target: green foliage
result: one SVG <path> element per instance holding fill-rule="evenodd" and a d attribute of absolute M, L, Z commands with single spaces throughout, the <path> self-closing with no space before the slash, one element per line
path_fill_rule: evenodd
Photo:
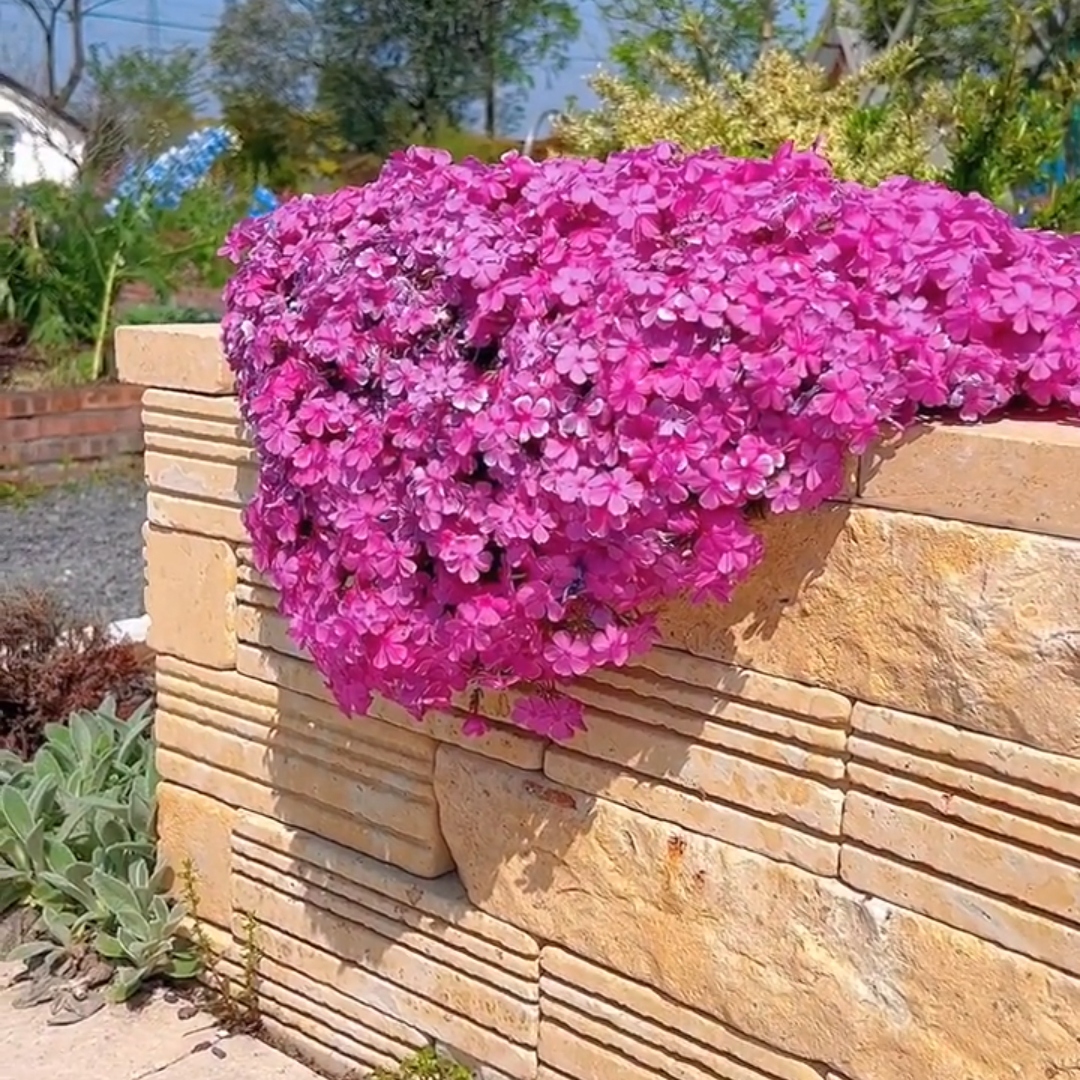
<path fill-rule="evenodd" d="M 904 78 L 915 52 L 907 45 L 880 56 L 853 75 L 832 84 L 821 69 L 780 48 L 767 49 L 745 74 L 727 66 L 719 71 L 715 82 L 708 82 L 677 61 L 657 55 L 653 62 L 666 72 L 666 84 L 677 92 L 659 91 L 604 73 L 592 80 L 600 105 L 595 111 L 571 117 L 559 126 L 559 135 L 576 152 L 600 157 L 615 150 L 670 140 L 691 151 L 714 145 L 734 157 L 768 157 L 788 141 L 803 149 L 819 144 L 839 176 L 873 184 L 897 173 L 937 180 L 941 168 L 931 160 L 931 136 L 945 102 L 942 92 L 933 88 L 916 95 Z M 867 104 L 868 92 L 881 85 L 893 89 L 887 105 Z"/>
<path fill-rule="evenodd" d="M 157 863 L 154 836 L 156 774 L 149 728 L 152 716 L 146 705 L 125 722 L 117 718 L 111 699 L 96 712 L 75 714 L 66 725 L 48 725 L 45 743 L 29 764 L 10 754 L 0 755 L 0 911 L 22 902 L 38 910 L 49 938 L 20 945 L 9 958 L 51 957 L 89 947 L 119 967 L 112 990 L 119 1001 L 127 999 L 152 975 L 188 979 L 199 971 L 198 958 L 178 937 L 186 909 L 165 899 L 166 868 Z"/>
<path fill-rule="evenodd" d="M 915 3 L 905 22 L 905 37 L 917 38 L 920 48 L 920 78 L 940 78 L 950 82 L 975 72 L 991 76 L 1011 67 L 1012 44 L 1018 19 L 1023 25 L 1022 49 L 1031 74 L 1037 77 L 1074 55 L 1080 40 L 1080 8 L 1070 3 L 1062 4 L 1038 0 L 967 0 L 949 3 Z M 858 0 L 853 26 L 876 48 L 884 47 L 903 19 L 910 0 Z"/>
<path fill-rule="evenodd" d="M 536 69 L 557 70 L 565 64 L 567 47 L 581 29 L 575 6 L 568 0 L 370 0 L 318 0 L 318 22 L 321 28 L 319 100 L 340 119 L 342 133 L 353 150 L 376 153 L 415 138 L 427 141 L 444 125 L 460 126 L 478 100 L 482 105 L 484 131 L 491 138 L 499 122 L 520 105 L 520 92 L 531 85 Z"/>
<path fill-rule="evenodd" d="M 744 70 L 751 66 L 767 43 L 795 48 L 806 42 L 806 3 L 783 5 L 774 0 L 600 0 L 600 13 L 608 24 L 614 42 L 610 56 L 625 79 L 636 86 L 656 87 L 667 82 L 665 67 L 655 62 L 658 55 L 685 67 L 696 78 L 712 84 L 728 69 Z"/>
<path fill-rule="evenodd" d="M 1048 167 L 1065 155 L 1071 122 L 1080 99 L 1080 63 L 1063 58 L 1031 63 L 1032 15 L 1019 0 L 1013 0 L 1001 40 L 995 43 L 993 63 L 965 72 L 952 86 L 951 106 L 945 141 L 951 163 L 944 181 L 958 191 L 976 192 L 1012 210 L 1016 192 L 1041 184 Z M 1064 231 L 1080 231 L 1079 196 L 1075 179 L 1051 186 L 1035 216 L 1035 224 Z"/>
<path fill-rule="evenodd" d="M 259 1028 L 261 1020 L 259 997 L 259 966 L 263 954 L 258 942 L 257 923 L 250 913 L 243 914 L 240 946 L 240 977 L 237 985 L 223 969 L 220 957 L 210 941 L 200 914 L 198 884 L 193 862 L 189 857 L 181 867 L 181 884 L 185 907 L 190 917 L 193 947 L 210 992 L 209 1008 L 221 1023 L 231 1031 L 253 1032 Z"/>
<path fill-rule="evenodd" d="M 463 1066 L 441 1055 L 433 1048 L 428 1047 L 409 1057 L 393 1070 L 379 1069 L 371 1074 L 371 1080 L 473 1080 L 473 1073 Z"/>
<path fill-rule="evenodd" d="M 247 210 L 246 199 L 228 194 L 222 187 L 209 183 L 188 194 L 177 209 L 145 210 L 124 204 L 113 218 L 104 213 L 101 197 L 87 184 L 66 189 L 45 184 L 23 189 L 19 204 L 9 213 L 7 231 L 0 231 L 0 322 L 9 320 L 28 327 L 30 342 L 68 374 L 82 371 L 93 380 L 105 374 L 108 344 L 111 340 L 113 305 L 126 282 L 148 283 L 162 299 L 168 296 L 186 276 L 219 288 L 227 281 L 228 267 L 216 254 L 229 229 Z M 90 348 L 85 363 L 79 356 Z"/>
<path fill-rule="evenodd" d="M 219 321 L 220 316 L 215 312 L 198 308 L 165 304 L 145 304 L 130 308 L 117 320 L 124 325 L 138 326 L 170 324 L 215 323 Z"/>
<path fill-rule="evenodd" d="M 88 53 L 87 69 L 92 88 L 92 115 L 89 156 L 91 170 L 99 171 L 110 168 L 129 151 L 153 157 L 194 131 L 200 87 L 202 59 L 199 50 L 185 46 L 166 51 L 131 48 L 112 54 L 102 46 L 92 46 Z"/>

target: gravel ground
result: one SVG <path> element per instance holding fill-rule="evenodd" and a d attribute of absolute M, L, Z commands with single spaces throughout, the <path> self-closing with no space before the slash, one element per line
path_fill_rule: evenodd
<path fill-rule="evenodd" d="M 29 496 L 26 500 L 0 502 L 0 588 L 27 585 L 53 589 L 75 612 L 109 621 L 138 616 L 144 612 L 141 528 L 145 519 L 145 491 L 141 482 L 128 476 L 96 477 Z"/>

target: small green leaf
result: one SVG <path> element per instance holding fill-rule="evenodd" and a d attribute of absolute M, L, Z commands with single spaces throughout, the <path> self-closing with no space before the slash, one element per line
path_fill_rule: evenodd
<path fill-rule="evenodd" d="M 53 941 L 41 939 L 22 943 L 14 947 L 5 958 L 12 962 L 28 960 L 55 951 L 56 947 Z"/>
<path fill-rule="evenodd" d="M 115 1001 L 122 1002 L 129 1000 L 140 988 L 144 980 L 150 973 L 146 968 L 135 967 L 119 971 L 113 984 L 112 995 Z"/>
<path fill-rule="evenodd" d="M 27 802 L 23 795 L 13 786 L 9 785 L 0 789 L 0 810 L 8 826 L 17 837 L 25 842 L 34 826 L 34 822 Z"/>
<path fill-rule="evenodd" d="M 164 972 L 169 978 L 181 980 L 193 978 L 199 974 L 202 968 L 200 960 L 193 954 L 186 955 L 175 955 L 170 961 Z"/>
<path fill-rule="evenodd" d="M 100 955 L 109 959 L 130 959 L 123 945 L 115 936 L 99 931 L 94 938 L 94 948 Z"/>

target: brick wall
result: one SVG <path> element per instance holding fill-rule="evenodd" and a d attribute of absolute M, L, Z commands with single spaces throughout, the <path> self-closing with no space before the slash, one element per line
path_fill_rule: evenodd
<path fill-rule="evenodd" d="M 83 387 L 30 391 L 0 391 L 0 481 L 31 480 L 44 482 L 61 477 L 72 470 L 104 463 L 115 465 L 137 461 L 143 447 L 141 416 L 141 388 L 123 383 Z"/>
<path fill-rule="evenodd" d="M 435 715 L 419 726 L 386 701 L 358 721 L 342 717 L 276 611 L 277 595 L 253 568 L 239 512 L 256 478 L 228 376 L 212 338 L 149 330 L 124 332 L 120 370 L 157 387 L 146 395 L 148 604 L 158 664 L 161 844 L 172 862 L 194 859 L 207 916 L 226 943 L 253 917 L 262 951 L 263 1010 L 269 1032 L 336 1075 L 388 1064 L 431 1041 L 477 1067 L 480 1080 L 1030 1080 L 1080 1068 L 1080 515 L 1078 431 L 1061 425 L 1011 420 L 978 428 L 934 427 L 866 455 L 842 503 L 765 522 L 768 559 L 728 606 L 671 604 L 663 617 L 663 644 L 631 668 L 597 673 L 569 689 L 586 704 L 588 731 L 564 747 L 540 741 L 506 724 L 506 697 L 485 698 L 491 734 L 466 740 L 457 716 Z"/>

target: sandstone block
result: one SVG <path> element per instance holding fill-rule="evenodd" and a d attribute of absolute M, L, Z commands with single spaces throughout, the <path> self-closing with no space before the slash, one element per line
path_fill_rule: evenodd
<path fill-rule="evenodd" d="M 160 528 L 219 538 L 234 542 L 250 543 L 250 537 L 243 523 L 240 505 L 226 505 L 177 496 L 151 490 L 147 497 L 147 513 L 149 521 Z"/>
<path fill-rule="evenodd" d="M 577 753 L 608 762 L 749 809 L 763 816 L 788 819 L 819 834 L 838 836 L 843 795 L 839 786 L 830 786 L 809 773 L 824 773 L 837 784 L 844 773 L 842 760 L 738 729 L 700 720 L 695 725 L 704 731 L 701 739 L 689 738 L 661 727 L 628 719 L 664 709 L 663 703 L 644 698 L 611 699 L 607 694 L 594 694 L 588 684 L 575 684 L 570 692 L 578 698 L 620 709 L 619 714 L 594 708 L 585 709 L 585 730 L 575 735 L 570 747 Z"/>
<path fill-rule="evenodd" d="M 145 391 L 142 401 L 144 410 L 158 417 L 174 416 L 183 419 L 201 418 L 220 423 L 242 424 L 238 400 L 235 396 L 210 396 L 198 393 L 189 393 L 151 387 Z"/>
<path fill-rule="evenodd" d="M 231 834 L 237 815 L 235 809 L 206 794 L 167 783 L 159 783 L 157 790 L 157 833 L 160 853 L 174 873 L 173 894 L 182 896 L 181 873 L 189 859 L 194 872 L 201 919 L 227 929 L 232 923 L 232 897 Z"/>
<path fill-rule="evenodd" d="M 777 1052 L 719 1023 L 713 1018 L 680 1005 L 647 986 L 631 981 L 556 947 L 546 947 L 542 955 L 540 1058 L 543 1062 L 553 1064 L 562 1056 L 545 1054 L 555 1032 L 546 1030 L 549 1017 L 565 1030 L 589 1035 L 591 1041 L 615 1050 L 659 1075 L 668 1075 L 673 1063 L 692 1063 L 708 1075 L 736 1080 L 765 1077 L 781 1080 L 821 1080 L 818 1070 L 811 1064 Z"/>
<path fill-rule="evenodd" d="M 312 662 L 299 656 L 291 656 L 267 646 L 253 647 L 251 643 L 269 641 L 284 646 L 288 640 L 283 618 L 241 604 L 238 615 L 238 635 L 243 643 L 238 650 L 237 669 L 253 678 L 277 684 L 328 702 L 334 699 Z M 386 723 L 424 733 L 437 741 L 466 746 L 478 753 L 529 770 L 539 770 L 542 766 L 545 741 L 507 725 L 493 724 L 485 735 L 477 739 L 463 734 L 462 727 L 465 717 L 462 713 L 431 711 L 419 723 L 403 709 L 381 698 L 375 698 L 369 714 Z M 272 629 L 264 629 L 270 622 Z"/>
<path fill-rule="evenodd" d="M 1080 927 L 1045 917 L 1017 905 L 1008 897 L 1001 898 L 945 879 L 921 867 L 906 864 L 848 843 L 842 847 L 840 877 L 853 887 L 998 944 L 1004 948 L 1061 969 L 1074 975 L 1080 975 Z"/>
<path fill-rule="evenodd" d="M 727 606 L 674 603 L 661 614 L 666 644 L 807 683 L 819 684 L 868 702 L 944 719 L 957 725 L 1053 752 L 1080 756 L 1080 683 L 1076 678 L 1076 612 L 1080 607 L 1080 544 L 1073 541 L 866 508 L 843 508 L 775 517 L 762 525 L 767 546 L 766 560 Z"/>
<path fill-rule="evenodd" d="M 235 595 L 237 568 L 235 554 L 229 544 L 221 540 L 151 527 L 144 533 L 147 568 L 146 608 L 151 620 L 149 643 L 156 652 L 172 654 L 210 667 L 227 668 L 234 666 L 236 655 L 236 614 Z"/>
<path fill-rule="evenodd" d="M 122 326 L 117 328 L 115 338 L 117 369 L 121 380 L 143 386 L 210 395 L 231 395 L 234 391 L 233 375 L 225 361 L 220 340 L 220 328 L 216 325 L 178 324 L 157 326 Z"/>
<path fill-rule="evenodd" d="M 247 503 L 255 492 L 256 474 L 253 466 L 231 461 L 208 460 L 175 453 L 163 453 L 154 447 L 155 442 L 162 441 L 151 438 L 144 456 L 144 468 L 147 482 L 151 489 L 186 497 L 238 505 Z"/>
<path fill-rule="evenodd" d="M 370 952 L 359 949 L 348 921 L 324 914 L 314 907 L 306 911 L 303 902 L 264 890 L 255 890 L 249 895 L 241 893 L 260 925 L 259 940 L 267 960 L 309 977 L 319 994 L 326 987 L 412 1028 L 466 1056 L 483 1061 L 516 1080 L 532 1080 L 536 1073 L 535 1033 L 532 1047 L 505 1037 L 494 1028 L 495 1022 L 528 1028 L 527 1011 L 533 1009 L 532 1030 L 538 1029 L 537 1006 L 509 1005 L 510 998 L 500 1000 L 498 992 L 460 977 L 456 979 L 420 959 L 403 961 L 400 949 L 388 956 L 382 948 Z M 466 1007 L 478 1010 L 468 1015 L 459 1010 Z M 334 1003 L 323 998 L 323 1003 L 333 1010 Z"/>
<path fill-rule="evenodd" d="M 880 445 L 864 457 L 860 469 L 859 501 L 875 506 L 1080 539 L 1080 499 L 1075 480 L 1080 464 L 1080 427 L 1037 420 L 1006 419 L 993 423 L 976 425 L 936 424 L 918 427 L 902 439 Z"/>
<path fill-rule="evenodd" d="M 253 447 L 241 438 L 236 437 L 236 426 L 192 417 L 150 414 L 144 414 L 144 442 L 146 447 L 159 455 L 245 466 L 257 464 L 257 456 Z M 253 468 L 248 471 L 253 485 L 256 473 Z"/>
<path fill-rule="evenodd" d="M 694 833 L 450 747 L 439 747 L 435 777 L 444 834 L 471 899 L 490 913 L 713 1017 L 750 1039 L 763 1041 L 786 1054 L 869 1080 L 969 1076 L 987 1080 L 1012 1080 L 1028 1071 L 1033 1076 L 1075 1053 L 1080 1030 L 1080 981 L 940 923 L 854 891 L 846 885 Z"/>
<path fill-rule="evenodd" d="M 336 874 L 339 878 L 367 894 L 369 907 L 376 893 L 393 905 L 395 916 L 404 919 L 412 913 L 421 918 L 429 916 L 433 925 L 441 924 L 468 933 L 473 951 L 484 941 L 498 948 L 499 964 L 511 953 L 534 961 L 539 955 L 539 945 L 529 935 L 479 909 L 469 900 L 459 879 L 450 875 L 431 880 L 422 880 L 392 865 L 353 854 L 340 846 L 321 837 L 255 814 L 245 814 L 238 823 L 234 836 L 234 846 L 241 848 L 251 857 L 265 862 L 270 854 L 288 854 L 299 865 L 303 864 Z M 531 965 L 527 970 L 529 977 L 536 978 L 538 969 Z"/>
<path fill-rule="evenodd" d="M 737 846 L 760 852 L 780 861 L 790 862 L 819 874 L 836 875 L 839 861 L 839 843 L 793 826 L 790 821 L 774 820 L 707 798 L 673 785 L 651 780 L 618 767 L 594 760 L 554 745 L 545 754 L 544 773 L 555 782 L 585 793 L 598 796 L 694 832 L 715 837 Z"/>

